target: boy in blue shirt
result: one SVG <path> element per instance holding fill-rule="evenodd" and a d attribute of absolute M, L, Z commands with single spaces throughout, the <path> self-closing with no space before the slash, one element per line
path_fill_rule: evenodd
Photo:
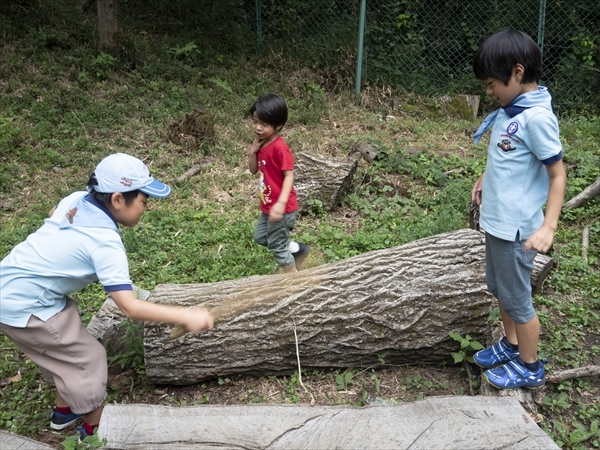
<path fill-rule="evenodd" d="M 38 366 L 49 383 L 56 386 L 56 404 L 51 417 L 50 427 L 60 431 L 83 418 L 83 424 L 78 430 L 83 437 L 93 434 L 100 421 L 105 398 L 108 372 L 105 348 L 83 327 L 75 302 L 67 296 L 98 280 L 125 315 L 133 320 L 181 324 L 188 331 L 194 332 L 213 328 L 213 317 L 204 309 L 191 310 L 138 300 L 132 288 L 125 249 L 119 234 L 118 224 L 134 227 L 147 208 L 148 197 L 166 198 L 170 193 L 170 187 L 154 179 L 143 162 L 129 155 L 119 153 L 103 158 L 88 181 L 87 191 L 76 192 L 68 196 L 52 209 L 43 226 L 18 245 L 0 262 L 0 330 L 9 338 Z"/>
<path fill-rule="evenodd" d="M 476 145 L 483 133 L 492 128 L 485 172 L 476 182 L 472 190 L 472 200 L 481 206 L 480 225 L 485 230 L 486 254 L 486 282 L 491 293 L 498 299 L 505 335 L 500 341 L 474 355 L 475 363 L 487 369 L 482 376 L 498 389 L 536 388 L 544 385 L 546 380 L 544 366 L 538 359 L 537 352 L 540 324 L 533 306 L 530 278 L 537 252 L 547 252 L 551 247 L 563 201 L 566 184 L 566 176 L 562 161 L 562 151 L 557 120 L 552 110 L 551 97 L 546 88 L 538 85 L 541 75 L 541 54 L 539 46 L 524 32 L 513 30 L 504 30 L 489 37 L 476 52 L 473 64 L 475 76 L 485 82 L 487 92 L 501 107 L 486 118 L 473 137 Z M 545 216 L 541 208 L 548 201 Z"/>

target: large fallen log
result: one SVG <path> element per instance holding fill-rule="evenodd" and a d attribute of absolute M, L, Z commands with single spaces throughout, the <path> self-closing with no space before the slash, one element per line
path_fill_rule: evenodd
<path fill-rule="evenodd" d="M 297 370 L 294 324 L 296 328 L 302 368 L 343 368 L 376 364 L 383 357 L 387 363 L 436 363 L 452 360 L 450 352 L 457 350 L 457 344 L 448 334 L 452 332 L 482 340 L 494 298 L 486 289 L 484 271 L 484 237 L 480 232 L 465 229 L 423 239 L 394 248 L 370 252 L 337 262 L 290 274 L 259 276 L 207 284 L 177 285 L 157 285 L 148 301 L 186 306 L 200 305 L 219 312 L 220 319 L 214 330 L 173 340 L 169 338 L 170 327 L 158 324 L 145 324 L 144 347 L 147 377 L 150 383 L 188 384 L 214 377 L 236 374 L 289 374 Z"/>

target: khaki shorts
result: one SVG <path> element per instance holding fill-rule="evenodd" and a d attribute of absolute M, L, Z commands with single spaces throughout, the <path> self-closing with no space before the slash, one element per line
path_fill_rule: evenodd
<path fill-rule="evenodd" d="M 29 320 L 26 328 L 17 328 L 0 323 L 0 330 L 8 337 L 38 366 L 49 383 L 54 385 L 74 413 L 83 414 L 91 412 L 101 406 L 106 398 L 107 374 L 107 361 L 105 348 L 84 328 L 79 316 L 75 302 L 68 298 L 65 308 L 45 322 L 33 316 Z"/>

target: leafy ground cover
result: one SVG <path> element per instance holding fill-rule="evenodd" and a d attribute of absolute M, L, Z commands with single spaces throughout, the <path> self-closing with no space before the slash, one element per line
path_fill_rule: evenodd
<path fill-rule="evenodd" d="M 393 90 L 370 87 L 363 98 L 363 107 L 354 106 L 350 79 L 345 86 L 324 69 L 299 67 L 279 54 L 253 58 L 199 53 L 186 39 L 132 30 L 136 58 L 127 52 L 111 55 L 98 51 L 89 36 L 93 28 L 83 22 L 74 30 L 62 20 L 49 20 L 36 26 L 8 28 L 0 21 L 4 37 L 0 51 L 0 258 L 36 228 L 60 198 L 83 187 L 97 162 L 111 152 L 124 151 L 146 160 L 155 176 L 174 185 L 173 195 L 166 201 L 151 201 L 151 209 L 136 228 L 122 230 L 134 283 L 149 291 L 158 283 L 210 282 L 272 272 L 275 266 L 269 253 L 251 240 L 257 213 L 257 181 L 246 170 L 246 154 L 253 136 L 246 111 L 259 94 L 277 91 L 289 102 L 290 118 L 282 133 L 293 151 L 312 150 L 324 155 L 341 156 L 357 141 L 371 141 L 382 148 L 381 158 L 371 165 L 361 161 L 352 190 L 337 210 L 327 214 L 317 202 L 300 218 L 294 235 L 313 247 L 306 266 L 323 264 L 369 251 L 399 245 L 419 238 L 468 226 L 469 189 L 485 167 L 485 143 L 474 146 L 470 137 L 478 122 L 440 117 L 436 100 L 394 95 Z M 140 329 L 128 323 L 130 337 L 126 352 L 111 356 L 111 363 L 123 369 L 109 379 L 109 401 L 177 405 L 255 403 L 303 403 L 360 405 L 412 401 L 432 395 L 477 395 L 479 369 L 472 367 L 471 379 L 462 364 L 438 366 L 390 366 L 383 358 L 377 366 L 301 372 L 281 377 L 228 377 L 186 387 L 152 386 L 145 381 Z M 597 198 L 583 207 L 563 213 L 551 255 L 557 264 L 535 301 L 542 323 L 540 354 L 549 360 L 549 372 L 600 363 L 600 203 Z M 0 338 L 0 428 L 50 443 L 57 448 L 74 429 L 55 434 L 47 426 L 55 395 L 31 363 L 3 334 Z M 600 448 L 598 378 L 589 377 L 546 387 L 538 422 L 562 448 Z M 568 174 L 567 199 L 572 197 L 600 176 L 600 118 L 573 115 L 559 118 Z M 215 117 L 215 135 L 194 152 L 168 141 L 168 129 L 196 105 L 204 105 Z M 88 321 L 106 298 L 100 286 L 92 285 L 75 295 L 84 321 Z M 199 161 L 211 161 L 210 167 L 179 183 L 177 178 Z M 591 230 L 587 260 L 582 257 L 582 228 Z M 490 325 L 498 318 L 491 314 Z"/>

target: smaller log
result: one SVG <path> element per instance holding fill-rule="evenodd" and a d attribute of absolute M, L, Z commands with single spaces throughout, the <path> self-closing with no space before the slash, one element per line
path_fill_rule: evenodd
<path fill-rule="evenodd" d="M 534 260 L 534 268 L 531 275 L 532 293 L 534 294 L 541 291 L 544 282 L 547 277 L 554 266 L 554 261 L 548 256 L 544 254 L 538 253 Z"/>
<path fill-rule="evenodd" d="M 600 376 L 600 365 L 590 365 L 592 366 L 587 366 L 555 372 L 547 374 L 547 382 L 555 384 L 570 379 L 593 376 Z"/>
<path fill-rule="evenodd" d="M 317 200 L 321 202 L 324 210 L 331 211 L 338 205 L 343 195 L 348 193 L 352 184 L 352 180 L 358 166 L 358 161 L 352 158 L 344 157 L 333 157 L 325 158 L 310 152 L 302 152 L 295 155 L 294 183 L 301 212 L 308 210 L 308 200 Z"/>
<path fill-rule="evenodd" d="M 596 196 L 600 193 L 600 176 L 598 179 L 579 194 L 564 204 L 565 209 L 574 209 L 578 207 L 583 206 L 587 201 Z"/>

